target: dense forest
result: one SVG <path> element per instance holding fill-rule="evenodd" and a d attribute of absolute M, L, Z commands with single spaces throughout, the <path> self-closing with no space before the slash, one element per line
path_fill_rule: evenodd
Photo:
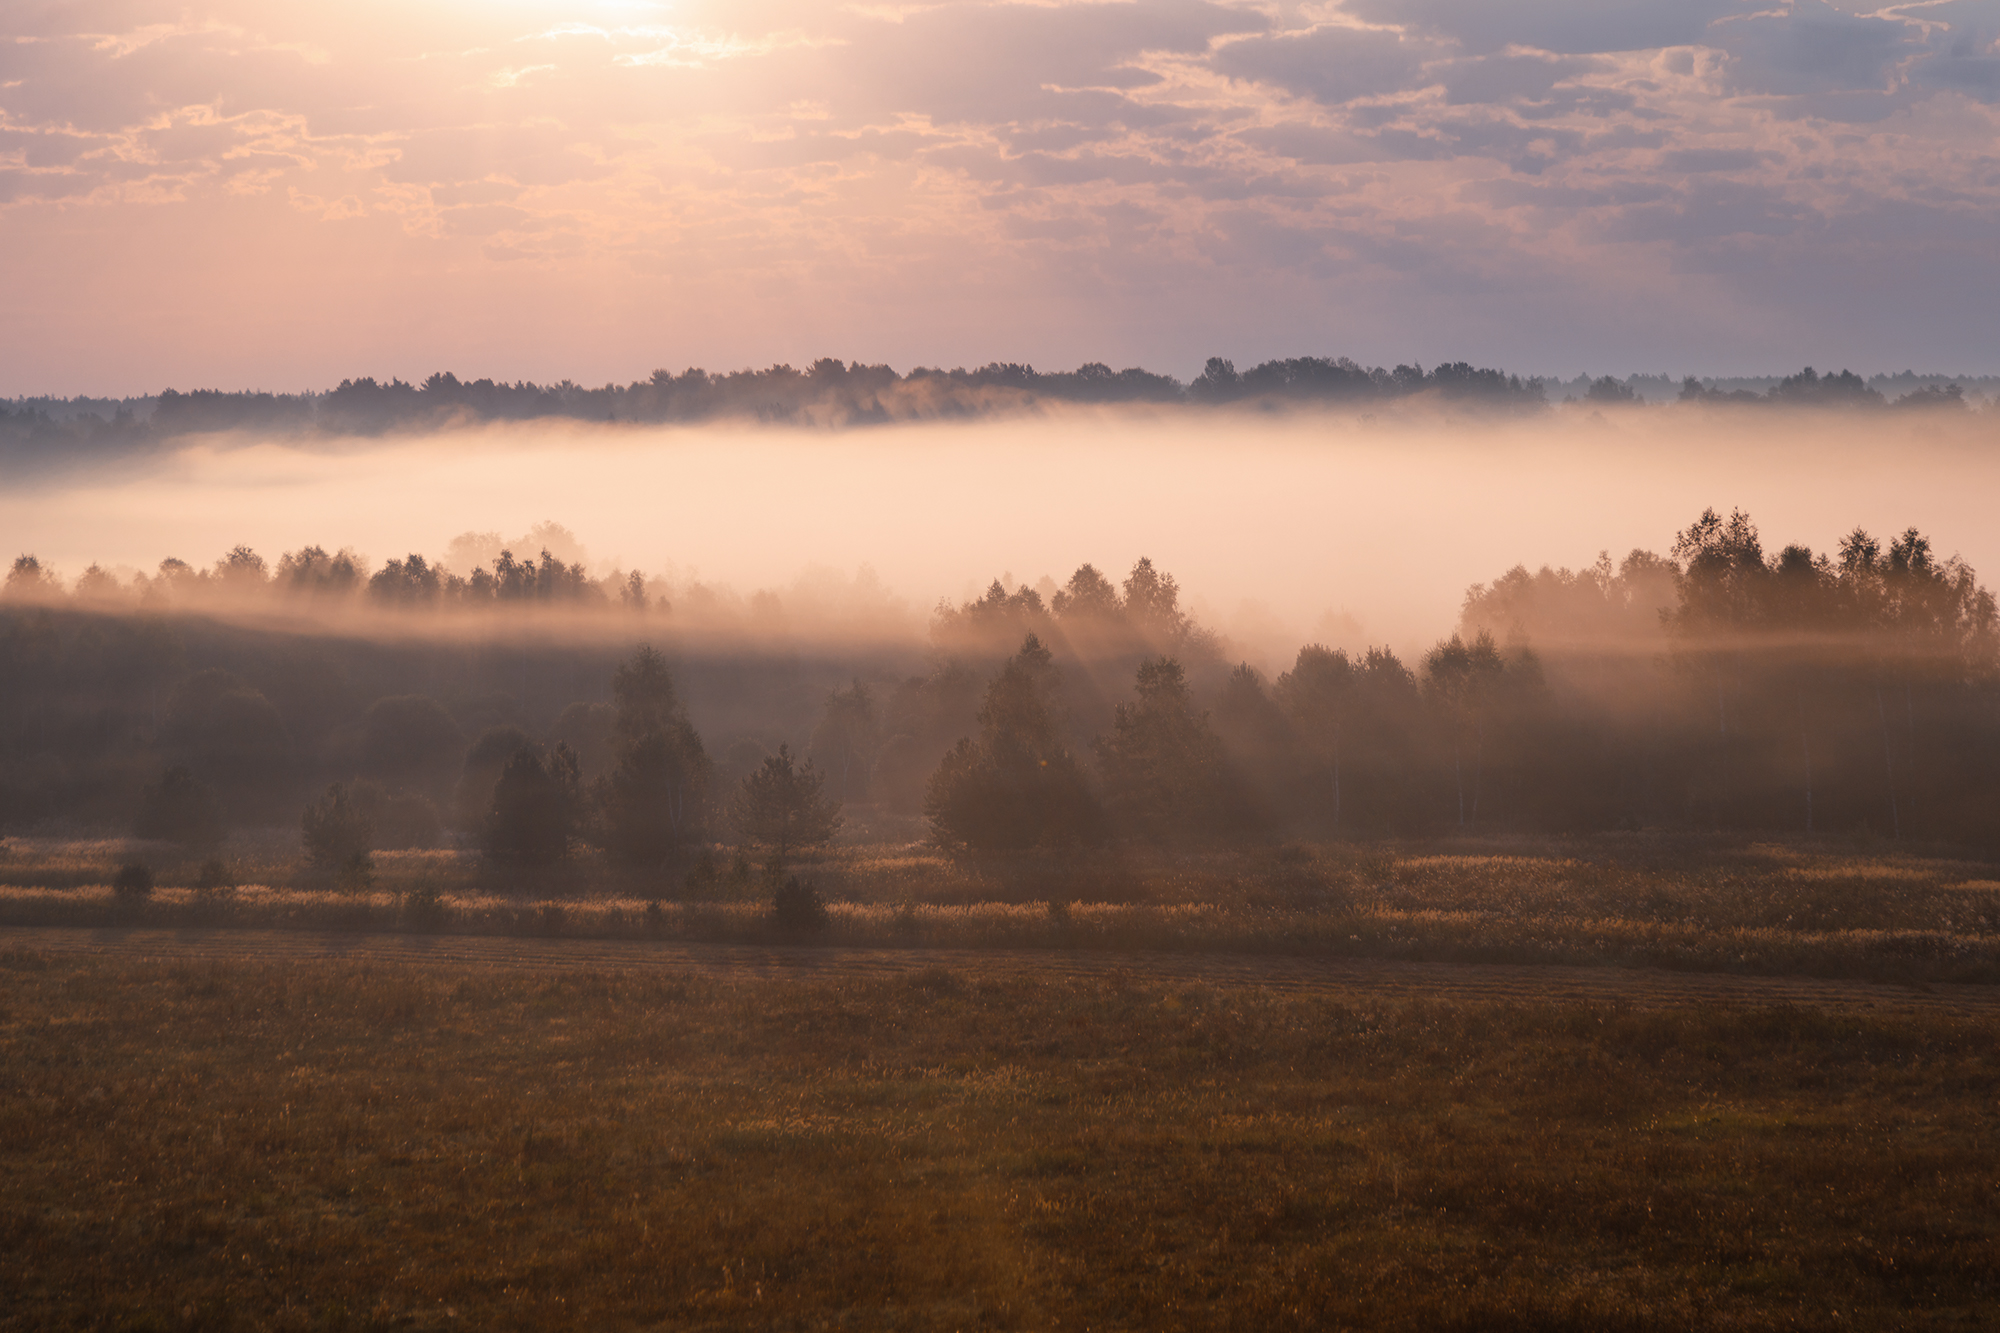
<path fill-rule="evenodd" d="M 0 830 L 69 829 L 213 843 L 237 827 L 300 825 L 326 856 L 455 840 L 519 859 L 550 859 L 587 844 L 633 864 L 679 865 L 721 840 L 790 845 L 832 837 L 843 820 L 908 828 L 968 853 L 1131 840 L 1153 844 L 1649 827 L 1855 833 L 2000 849 L 2000 617 L 1972 570 L 1911 529 L 1885 544 L 1857 529 L 1829 553 L 1790 544 L 1771 554 L 1748 516 L 1705 512 L 1662 554 L 1639 551 L 1577 571 L 1516 568 L 1468 591 L 1457 630 L 1409 662 L 1382 646 L 1354 652 L 1308 643 L 1274 676 L 1257 671 L 1184 611 L 1175 579 L 1143 558 L 1120 581 L 1084 564 L 1059 588 L 1006 587 L 936 609 L 923 640 L 703 633 L 634 576 L 594 581 L 556 557 L 500 555 L 465 579 L 406 559 L 374 572 L 313 547 L 270 565 L 240 546 L 205 571 L 174 562 L 132 585 L 88 574 L 67 588 L 22 556 L 0 592 Z"/>
<path fill-rule="evenodd" d="M 1548 408 L 1554 382 L 1461 363 L 1366 368 L 1349 358 L 1305 357 L 1267 360 L 1240 373 L 1229 359 L 1213 358 L 1190 383 L 1140 369 L 1090 363 L 1068 372 L 1041 372 L 1028 365 L 993 363 L 973 370 L 917 368 L 901 375 L 889 367 L 823 358 L 802 370 L 785 364 L 713 375 L 695 367 L 676 375 L 664 369 L 626 385 L 508 383 L 436 373 L 419 384 L 368 377 L 344 380 L 332 390 L 297 394 L 168 389 L 146 399 L 0 399 L 0 452 L 15 457 L 129 449 L 194 433 L 228 431 L 339 436 L 439 429 L 490 422 L 544 420 L 645 423 L 680 423 L 735 419 L 827 426 L 974 416 L 1031 409 L 1039 403 L 1231 405 L 1376 404 L 1423 399 L 1466 409 L 1517 413 Z M 1823 376 L 1809 367 L 1758 390 L 1689 377 L 1679 386 L 1679 402 L 1851 408 L 1964 408 L 1980 405 L 1956 382 L 1939 376 L 1862 377 L 1848 370 Z M 1640 403 L 1658 388 L 1639 375 L 1622 380 L 1607 376 L 1579 381 L 1565 397 L 1599 406 Z"/>

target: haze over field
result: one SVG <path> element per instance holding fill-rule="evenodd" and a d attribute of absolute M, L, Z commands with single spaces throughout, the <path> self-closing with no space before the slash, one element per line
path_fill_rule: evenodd
<path fill-rule="evenodd" d="M 1917 526 L 1990 578 L 2000 570 L 2000 533 L 1989 520 L 2000 472 L 1990 416 L 1966 413 L 1912 420 L 1841 414 L 1570 409 L 1521 420 L 1358 417 L 1353 413 L 1215 414 L 1077 409 L 1012 420 L 921 424 L 834 433 L 734 426 L 652 429 L 531 424 L 429 436 L 305 443 L 209 436 L 149 462 L 70 470 L 0 492 L 0 533 L 72 579 L 89 564 L 149 571 L 170 555 L 202 566 L 239 542 L 271 558 L 309 544 L 352 547 L 376 564 L 412 551 L 450 562 L 449 542 L 464 531 L 518 534 L 552 518 L 580 537 L 594 570 L 637 568 L 675 588 L 694 580 L 786 595 L 809 568 L 822 596 L 871 568 L 883 587 L 867 597 L 901 602 L 914 632 L 937 599 L 965 600 L 1002 575 L 1013 585 L 1064 580 L 1082 562 L 1119 572 L 1143 555 L 1176 574 L 1197 617 L 1279 667 L 1302 642 L 1391 643 L 1407 653 L 1450 631 L 1466 588 L 1518 563 L 1581 567 L 1607 549 L 1615 562 L 1635 546 L 1661 551 L 1704 506 L 1753 512 L 1770 540 L 1828 549 L 1856 524 L 1881 533 Z"/>

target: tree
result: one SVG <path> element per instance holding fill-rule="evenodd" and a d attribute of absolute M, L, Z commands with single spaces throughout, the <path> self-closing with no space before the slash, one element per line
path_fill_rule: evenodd
<path fill-rule="evenodd" d="M 615 855 L 631 864 L 656 865 L 702 838 L 706 828 L 713 767 L 699 737 L 682 708 L 665 660 L 651 647 L 643 647 L 614 672 L 613 770 L 598 791 L 606 822 L 608 845 Z"/>
<path fill-rule="evenodd" d="M 1336 834 L 1342 832 L 1344 809 L 1344 744 L 1357 705 L 1360 683 L 1356 669 L 1344 650 L 1331 650 L 1317 643 L 1301 647 L 1292 670 L 1280 676 L 1275 687 L 1276 700 L 1299 734 L 1313 775 L 1308 788 L 1319 795 L 1312 803 L 1319 811 L 1328 830 Z"/>
<path fill-rule="evenodd" d="M 1031 634 L 990 685 L 978 717 L 980 738 L 962 738 L 946 756 L 927 784 L 924 807 L 934 838 L 943 846 L 975 850 L 1011 850 L 1094 841 L 1102 834 L 1103 812 L 1064 741 L 1055 699 L 1056 679 L 1051 652 Z"/>
<path fill-rule="evenodd" d="M 778 753 L 767 758 L 761 767 L 744 779 L 731 804 L 731 819 L 743 841 L 769 846 L 781 857 L 799 847 L 823 845 L 836 836 L 843 823 L 839 802 L 824 794 L 822 776 L 809 759 L 803 766 L 796 766 L 787 746 L 781 744 Z"/>
<path fill-rule="evenodd" d="M 25 553 L 15 559 L 5 581 L 3 593 L 7 598 L 26 600 L 49 600 L 61 595 L 61 584 L 54 572 L 45 570 L 35 555 Z"/>
<path fill-rule="evenodd" d="M 1232 785 L 1241 796 L 1255 799 L 1242 807 L 1245 826 L 1269 826 L 1292 813 L 1301 781 L 1296 732 L 1284 711 L 1265 689 L 1261 676 L 1247 663 L 1241 663 L 1229 674 L 1213 712 L 1213 724 L 1232 772 Z"/>
<path fill-rule="evenodd" d="M 868 795 L 874 759 L 879 743 L 873 698 L 866 686 L 856 678 L 847 690 L 833 689 L 827 696 L 824 713 L 809 746 L 809 757 L 837 782 L 842 803 Z"/>
<path fill-rule="evenodd" d="M 460 828 L 475 832 L 482 829 L 490 809 L 492 794 L 503 770 L 517 752 L 534 749 L 535 741 L 517 726 L 506 725 L 486 728 L 467 750 L 462 766 L 455 806 L 455 821 Z"/>
<path fill-rule="evenodd" d="M 438 602 L 443 586 L 444 572 L 428 563 L 424 556 L 413 553 L 402 559 L 391 559 L 367 581 L 368 596 L 379 605 L 387 607 L 408 608 L 429 606 Z"/>
<path fill-rule="evenodd" d="M 371 849 L 429 848 L 437 845 L 442 831 L 442 823 L 434 802 L 422 794 L 405 791 L 391 791 L 370 779 L 347 784 L 348 800 L 372 828 Z"/>
<path fill-rule="evenodd" d="M 197 775 L 223 790 L 233 806 L 261 804 L 289 765 L 291 742 L 279 713 L 264 695 L 224 669 L 209 669 L 195 674 L 177 686 L 169 700 L 164 734 L 170 750 Z"/>
<path fill-rule="evenodd" d="M 615 729 L 619 739 L 630 741 L 653 732 L 663 731 L 685 716 L 665 657 L 649 645 L 643 645 L 615 669 L 612 684 L 613 699 L 617 714 Z"/>
<path fill-rule="evenodd" d="M 340 870 L 364 867 L 372 849 L 375 831 L 373 821 L 344 783 L 335 783 L 318 799 L 306 806 L 302 815 L 302 844 L 307 860 L 313 865 Z"/>
<path fill-rule="evenodd" d="M 274 580 L 280 588 L 295 595 L 342 597 L 350 595 L 363 585 L 365 578 L 359 558 L 349 548 L 330 555 L 322 547 L 315 545 L 281 556 Z"/>
<path fill-rule="evenodd" d="M 569 745 L 578 757 L 580 770 L 587 780 L 599 777 L 609 770 L 616 758 L 615 727 L 617 714 L 615 708 L 605 703 L 578 701 L 568 705 L 559 716 L 552 733 L 553 739 Z"/>
<path fill-rule="evenodd" d="M 1219 357 L 1209 357 L 1206 362 L 1203 373 L 1190 384 L 1188 394 L 1198 402 L 1222 402 L 1235 398 L 1239 394 L 1240 378 L 1232 361 Z"/>
<path fill-rule="evenodd" d="M 217 561 L 213 576 L 217 584 L 231 593 L 244 594 L 261 593 L 269 586 L 270 578 L 266 561 L 247 545 L 239 544 Z"/>
<path fill-rule="evenodd" d="M 1124 582 L 1122 606 L 1129 621 L 1142 633 L 1155 642 L 1170 646 L 1178 641 L 1187 631 L 1187 616 L 1179 609 L 1177 584 L 1173 576 L 1156 569 L 1149 558 L 1140 557 Z"/>
<path fill-rule="evenodd" d="M 558 745 L 546 763 L 533 749 L 517 750 L 507 761 L 495 785 L 482 832 L 485 851 L 492 859 L 526 865 L 547 865 L 566 857 L 577 827 L 580 804 L 576 761 L 566 746 Z"/>
<path fill-rule="evenodd" d="M 193 850 L 212 850 L 223 842 L 224 828 L 221 811 L 212 792 L 185 767 L 177 766 L 167 770 L 158 782 L 146 790 L 135 829 L 136 836 L 176 843 Z"/>
<path fill-rule="evenodd" d="M 1482 793 L 1488 720 L 1506 665 L 1491 635 L 1482 630 L 1469 645 L 1457 633 L 1434 647 L 1424 660 L 1424 691 L 1449 738 L 1456 798 L 1456 823 L 1460 829 L 1477 820 Z M 1472 768 L 1469 807 L 1466 767 Z"/>
<path fill-rule="evenodd" d="M 1117 705 L 1111 731 L 1097 739 L 1096 748 L 1108 808 L 1115 822 L 1132 834 L 1154 842 L 1197 840 L 1229 826 L 1241 818 L 1241 796 L 1226 769 L 1222 747 L 1205 714 L 1195 710 L 1181 665 L 1171 657 L 1145 662 L 1137 669 L 1134 701 Z"/>
<path fill-rule="evenodd" d="M 1121 603 L 1117 588 L 1092 565 L 1087 563 L 1076 570 L 1065 587 L 1054 593 L 1051 608 L 1056 617 L 1063 620 L 1115 620 L 1120 613 Z"/>
<path fill-rule="evenodd" d="M 361 758 L 363 770 L 374 777 L 439 795 L 446 789 L 465 746 L 463 733 L 448 711 L 435 700 L 423 695 L 400 695 L 380 699 L 370 706 L 362 721 Z"/>

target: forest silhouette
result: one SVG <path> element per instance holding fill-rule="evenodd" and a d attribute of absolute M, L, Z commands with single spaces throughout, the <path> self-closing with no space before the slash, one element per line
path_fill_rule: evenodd
<path fill-rule="evenodd" d="M 976 417 L 1032 410 L 1043 404 L 1143 404 L 1197 407 L 1433 403 L 1459 410 L 1516 414 L 1549 408 L 1555 381 L 1457 362 L 1366 367 L 1346 356 L 1269 359 L 1240 372 L 1231 360 L 1213 356 L 1191 382 L 1133 367 L 1116 370 L 1098 361 L 1063 372 L 1039 371 L 1031 365 L 993 362 L 974 369 L 915 368 L 901 374 L 890 367 L 822 358 L 801 369 L 785 364 L 713 374 L 696 367 L 622 384 L 505 382 L 438 372 L 418 383 L 357 376 L 323 392 L 281 393 L 200 389 L 124 399 L 0 399 L 0 453 L 21 460 L 65 461 L 79 455 L 135 449 L 194 434 L 237 431 L 290 436 L 362 436 L 439 430 L 499 422 L 552 421 L 657 424 L 737 420 L 825 427 Z M 1959 384 L 1940 376 L 1875 377 L 1889 392 L 1849 370 L 1823 375 L 1808 367 L 1759 391 L 1689 376 L 1679 387 L 1678 402 L 1709 406 L 1754 404 L 1774 407 L 1964 409 L 1972 405 Z M 1606 375 L 1583 384 L 1580 400 L 1597 407 L 1639 403 L 1639 375 L 1623 381 Z"/>
<path fill-rule="evenodd" d="M 2000 784 L 2000 617 L 1973 570 L 1912 528 L 1884 542 L 1857 528 L 1828 553 L 1792 544 L 1770 553 L 1749 516 L 1705 511 L 1664 555 L 1639 550 L 1577 571 L 1516 568 L 1468 590 L 1456 630 L 1407 663 L 1387 647 L 1301 646 L 1287 668 L 1267 677 L 1184 611 L 1176 578 L 1142 558 L 1118 581 L 1085 563 L 1060 587 L 1007 586 L 937 608 L 921 641 L 688 636 L 684 616 L 631 573 L 596 579 L 550 553 L 522 561 L 506 550 L 464 578 L 409 556 L 371 574 L 351 556 L 308 546 L 271 564 L 240 546 L 204 570 L 173 560 L 127 584 L 92 570 L 67 587 L 24 554 L 0 588 L 0 832 L 64 826 L 214 847 L 234 828 L 291 824 L 327 872 L 365 880 L 369 851 L 459 841 L 504 862 L 541 866 L 593 845 L 616 862 L 693 874 L 723 841 L 789 852 L 833 839 L 856 811 L 922 821 L 936 844 L 980 855 L 1120 842 L 1173 846 L 1287 839 L 1659 828 L 1848 832 L 1994 848 Z M 580 611 L 602 631 L 583 635 L 550 608 Z"/>

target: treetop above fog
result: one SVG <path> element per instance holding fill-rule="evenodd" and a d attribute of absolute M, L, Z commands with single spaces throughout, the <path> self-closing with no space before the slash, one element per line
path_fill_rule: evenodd
<path fill-rule="evenodd" d="M 19 452 L 42 446 L 130 447 L 190 434 L 235 430 L 336 436 L 436 430 L 488 422 L 554 420 L 665 424 L 737 419 L 827 428 L 922 419 L 975 417 L 1033 409 L 1043 403 L 1177 405 L 1383 404 L 1411 400 L 1508 413 L 1544 410 L 1559 383 L 1462 362 L 1366 367 L 1349 358 L 1305 356 L 1267 360 L 1239 373 L 1233 360 L 1213 356 L 1193 381 L 1092 361 L 1072 371 L 1047 372 L 1028 364 L 994 362 L 974 369 L 917 367 L 907 371 L 823 357 L 802 370 L 786 364 L 714 374 L 700 368 L 661 370 L 629 384 L 468 380 L 440 371 L 417 383 L 368 376 L 344 379 L 331 390 L 296 393 L 165 388 L 157 396 L 117 400 L 29 398 L 0 402 L 0 444 Z M 1757 390 L 1689 376 L 1681 385 L 1679 402 L 1701 404 L 1756 404 L 1842 408 L 1902 407 L 1963 409 L 1968 406 L 1962 386 L 1943 376 L 1862 377 L 1849 370 L 1824 375 L 1809 367 Z M 1654 392 L 1671 386 L 1662 376 L 1582 380 L 1581 401 L 1593 407 L 1640 403 L 1640 382 Z"/>

